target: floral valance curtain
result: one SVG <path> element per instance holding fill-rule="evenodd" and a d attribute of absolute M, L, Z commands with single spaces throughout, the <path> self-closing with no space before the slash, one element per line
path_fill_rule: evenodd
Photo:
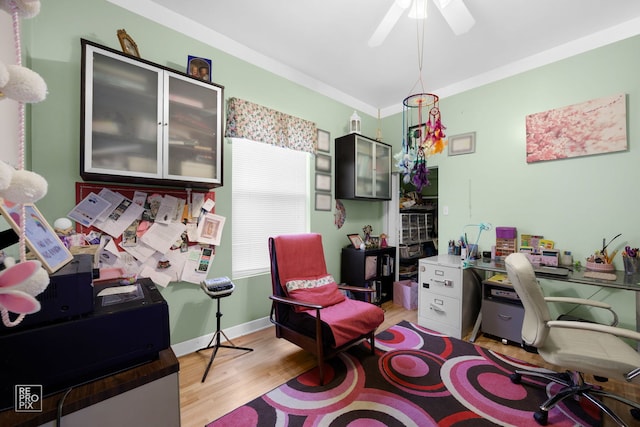
<path fill-rule="evenodd" d="M 317 128 L 315 123 L 296 117 L 244 100 L 231 97 L 228 101 L 227 114 L 226 137 L 244 138 L 305 152 L 315 153 L 317 142 Z"/>

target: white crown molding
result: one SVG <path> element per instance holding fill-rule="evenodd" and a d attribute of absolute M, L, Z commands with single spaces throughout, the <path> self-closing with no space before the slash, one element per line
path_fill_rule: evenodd
<path fill-rule="evenodd" d="M 370 105 L 286 65 L 274 60 L 200 24 L 190 20 L 150 0 L 106 0 L 114 4 L 195 39 L 204 40 L 213 47 L 303 86 L 373 117 L 377 117 L 378 108 Z M 640 17 L 607 29 L 553 48 L 540 53 L 445 87 L 435 90 L 441 99 L 530 70 L 640 34 Z M 402 112 L 402 99 L 396 104 L 380 109 L 380 117 L 384 118 Z"/>

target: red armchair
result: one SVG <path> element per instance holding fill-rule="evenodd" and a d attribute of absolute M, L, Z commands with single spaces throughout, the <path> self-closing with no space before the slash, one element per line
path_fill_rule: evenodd
<path fill-rule="evenodd" d="M 324 361 L 364 339 L 369 340 L 372 354 L 374 351 L 374 338 L 376 329 L 384 319 L 384 313 L 381 308 L 370 303 L 346 298 L 340 290 L 349 290 L 353 292 L 373 292 L 369 289 L 349 286 L 338 286 L 328 273 L 326 268 L 321 235 L 313 233 L 276 236 L 269 239 L 272 286 L 270 321 L 275 325 L 276 337 L 283 338 L 317 356 L 320 384 L 324 385 L 324 376 L 323 367 Z"/>

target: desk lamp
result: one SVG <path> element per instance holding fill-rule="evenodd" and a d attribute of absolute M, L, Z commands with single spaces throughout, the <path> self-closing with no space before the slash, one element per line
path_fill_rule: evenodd
<path fill-rule="evenodd" d="M 478 224 L 468 224 L 463 227 L 463 232 L 462 240 L 467 247 L 467 251 L 466 256 L 463 262 L 463 268 L 468 268 L 473 265 L 471 257 L 471 247 L 467 239 L 467 234 L 464 230 L 469 227 L 478 227 L 478 232 L 476 240 L 474 245 L 476 253 L 478 252 L 478 244 L 482 231 L 487 230 L 491 230 L 492 226 L 490 223 L 482 222 Z"/>

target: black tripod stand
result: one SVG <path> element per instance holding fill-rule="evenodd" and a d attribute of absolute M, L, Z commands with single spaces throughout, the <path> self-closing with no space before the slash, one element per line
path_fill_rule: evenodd
<path fill-rule="evenodd" d="M 248 348 L 235 346 L 221 329 L 221 320 L 222 314 L 220 310 L 220 299 L 224 297 L 228 296 L 232 293 L 231 292 L 221 295 L 208 295 L 212 298 L 217 300 L 216 325 L 216 330 L 211 340 L 207 346 L 196 351 L 198 352 L 212 348 L 214 349 L 211 356 L 201 381 L 204 382 L 219 348 L 227 348 L 247 351 L 248 352 L 253 351 L 253 348 Z M 221 344 L 221 335 L 225 337 L 226 340 L 230 345 Z M 211 344 L 215 341 L 215 344 Z"/>

